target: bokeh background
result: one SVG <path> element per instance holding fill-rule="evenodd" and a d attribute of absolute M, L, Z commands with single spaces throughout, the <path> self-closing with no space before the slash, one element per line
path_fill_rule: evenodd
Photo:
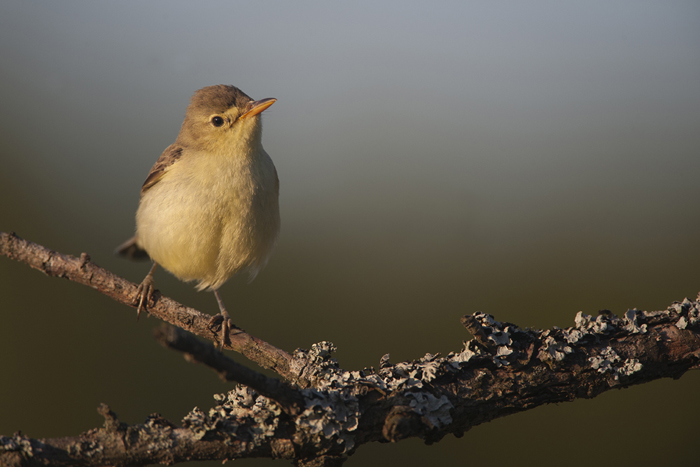
<path fill-rule="evenodd" d="M 458 321 L 461 315 L 479 310 L 527 327 L 570 326 L 577 311 L 659 309 L 700 292 L 700 3 L 694 1 L 384 2 L 30 2 L 7 0 L 0 3 L 0 229 L 71 255 L 88 252 L 96 263 L 138 283 L 149 266 L 113 257 L 113 248 L 132 234 L 140 186 L 162 150 L 175 139 L 191 92 L 208 84 L 233 83 L 255 98 L 276 97 L 279 101 L 264 114 L 264 145 L 276 163 L 281 181 L 282 235 L 274 258 L 252 284 L 236 278 L 221 290 L 238 326 L 288 351 L 328 339 L 340 347 L 336 358 L 349 370 L 375 365 L 386 352 L 394 362 L 458 350 L 468 336 Z M 104 401 L 127 423 L 140 423 L 153 411 L 178 422 L 194 405 L 206 410 L 213 405 L 212 395 L 231 389 L 207 369 L 186 363 L 178 354 L 161 349 L 150 336 L 156 319 L 135 320 L 135 312 L 81 286 L 45 275 L 0 257 L 0 435 L 20 431 L 34 438 L 73 435 L 103 423 L 94 408 Z M 691 373 L 676 381 L 664 380 L 571 403 L 544 407 L 476 427 L 459 440 L 451 436 L 429 447 L 416 440 L 362 446 L 346 465 L 545 465 L 697 465 L 700 373 Z M 214 315 L 215 299 L 161 271 L 156 277 L 158 289 L 177 300 Z M 237 466 L 269 465 L 269 460 L 238 460 Z"/>

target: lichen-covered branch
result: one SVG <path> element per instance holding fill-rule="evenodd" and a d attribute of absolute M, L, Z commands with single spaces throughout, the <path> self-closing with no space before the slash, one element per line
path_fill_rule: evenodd
<path fill-rule="evenodd" d="M 195 408 L 177 425 L 152 414 L 143 425 L 126 426 L 104 405 L 100 410 L 106 420 L 105 426 L 70 438 L 34 440 L 18 435 L 0 438 L 0 465 L 23 466 L 56 465 L 144 465 L 152 463 L 247 457 L 285 458 L 304 466 L 338 466 L 360 446 L 371 441 L 395 442 L 408 437 L 419 437 L 431 444 L 448 434 L 461 435 L 478 424 L 549 403 L 592 397 L 610 389 L 625 387 L 665 377 L 677 378 L 700 363 L 700 301 L 683 300 L 661 311 L 628 310 L 621 318 L 608 313 L 593 317 L 578 312 L 572 327 L 564 329 L 532 330 L 497 321 L 492 316 L 479 312 L 461 319 L 475 338 L 464 343 L 463 348 L 446 356 L 428 354 L 416 361 L 391 364 L 389 354 L 381 358 L 378 369 L 343 370 L 332 357 L 333 345 L 324 341 L 307 350 L 297 350 L 286 367 L 291 379 L 312 384 L 297 391 L 301 398 L 298 411 L 283 411 L 279 404 L 243 385 L 215 397 L 216 405 L 206 412 Z"/>

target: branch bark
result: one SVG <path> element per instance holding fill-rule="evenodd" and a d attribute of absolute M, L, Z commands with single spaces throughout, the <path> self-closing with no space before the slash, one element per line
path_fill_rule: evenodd
<path fill-rule="evenodd" d="M 218 350 L 216 346 L 209 343 L 200 341 L 190 334 L 181 329 L 164 324 L 154 330 L 154 336 L 164 347 L 184 353 L 188 361 L 203 364 L 213 369 L 225 381 L 237 382 L 245 385 L 278 403 L 285 412 L 290 415 L 297 415 L 302 409 L 304 401 L 300 392 L 283 381 L 265 376 L 246 367 L 227 357 Z"/>
<path fill-rule="evenodd" d="M 335 347 L 326 341 L 282 358 L 281 372 L 288 380 L 305 388 L 294 390 L 297 410 L 282 410 L 282 404 L 244 385 L 216 397 L 217 403 L 207 414 L 196 408 L 182 420 L 180 427 L 154 413 L 141 425 L 125 426 L 106 405 L 99 409 L 105 418 L 105 426 L 74 437 L 36 440 L 22 436 L 0 437 L 0 464 L 16 466 L 60 465 L 131 465 L 245 457 L 287 458 L 297 465 L 338 466 L 362 444 L 374 441 L 395 442 L 408 437 L 419 437 L 431 444 L 448 434 L 461 435 L 475 425 L 548 403 L 593 397 L 607 390 L 640 384 L 664 377 L 677 378 L 700 363 L 700 301 L 685 300 L 660 311 L 629 310 L 621 318 L 607 313 L 594 318 L 578 312 L 574 326 L 565 329 L 531 330 L 495 320 L 492 316 L 480 312 L 462 318 L 462 322 L 476 337 L 464 344 L 464 348 L 444 357 L 428 354 L 416 361 L 391 364 L 388 355 L 381 359 L 379 370 L 346 371 L 331 357 Z M 88 262 L 52 252 L 4 233 L 0 237 L 0 253 L 26 262 L 52 275 L 79 279 L 89 284 L 111 284 L 119 278 L 95 278 L 107 272 Z M 207 357 L 209 351 L 186 346 L 186 352 L 223 373 L 229 363 Z M 193 310 L 197 323 L 206 323 L 208 317 Z M 197 331 L 189 319 L 172 319 L 176 325 L 182 321 Z M 278 349 L 262 361 L 277 361 Z M 37 260 L 24 250 L 39 251 Z M 163 296 L 156 301 L 162 306 L 169 303 Z M 204 330 L 205 337 L 214 338 L 210 330 Z M 112 292 L 116 285 L 104 288 Z"/>
<path fill-rule="evenodd" d="M 138 285 L 119 277 L 91 262 L 88 253 L 82 253 L 80 258 L 60 253 L 20 238 L 13 233 L 0 232 L 0 254 L 24 263 L 50 276 L 64 278 L 90 287 L 120 303 L 136 308 L 135 298 Z M 308 382 L 295 380 L 295 372 L 291 371 L 292 355 L 262 340 L 252 336 L 239 329 L 233 329 L 230 333 L 230 343 L 223 348 L 239 352 L 262 367 L 276 372 L 281 376 L 302 386 L 307 386 Z M 150 314 L 191 333 L 214 342 L 218 336 L 215 330 L 209 329 L 209 323 L 212 317 L 197 310 L 185 306 L 155 291 L 153 301 L 148 307 Z"/>

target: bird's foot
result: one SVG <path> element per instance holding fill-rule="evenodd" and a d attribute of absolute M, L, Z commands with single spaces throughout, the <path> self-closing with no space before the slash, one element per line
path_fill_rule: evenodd
<path fill-rule="evenodd" d="M 231 344 L 230 337 L 230 331 L 233 330 L 243 331 L 243 330 L 231 322 L 230 316 L 226 312 L 215 315 L 211 318 L 208 324 L 209 329 L 218 337 L 219 345 L 219 350 L 221 351 L 225 345 Z"/>
<path fill-rule="evenodd" d="M 148 307 L 153 300 L 153 294 L 155 291 L 153 273 L 154 268 L 152 268 L 150 272 L 138 286 L 134 302 L 138 304 L 137 311 L 137 322 L 143 309 L 148 311 Z"/>
<path fill-rule="evenodd" d="M 148 305 L 151 300 L 154 289 L 154 281 L 151 276 L 147 276 L 138 287 L 135 300 L 138 304 L 137 311 L 137 321 L 139 320 L 142 310 L 148 310 Z"/>

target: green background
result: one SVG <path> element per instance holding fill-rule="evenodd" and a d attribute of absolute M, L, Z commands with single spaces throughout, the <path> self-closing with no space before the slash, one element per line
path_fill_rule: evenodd
<path fill-rule="evenodd" d="M 385 352 L 395 362 L 459 350 L 467 337 L 458 317 L 480 310 L 525 327 L 570 326 L 577 311 L 657 309 L 700 292 L 700 184 L 700 4 L 696 2 L 356 2 L 341 4 L 306 2 L 3 2 L 0 6 L 0 229 L 68 254 L 88 252 L 96 263 L 138 283 L 149 267 L 112 256 L 114 247 L 132 235 L 139 190 L 151 165 L 176 135 L 191 93 L 205 85 L 234 83 L 254 98 L 279 98 L 264 116 L 264 145 L 276 163 L 281 181 L 282 233 L 275 256 L 252 284 L 236 278 L 222 288 L 222 296 L 239 327 L 288 351 L 327 339 L 337 344 L 340 364 L 349 370 L 377 364 Z M 94 408 L 104 401 L 127 423 L 140 423 L 153 411 L 177 422 L 196 405 L 205 410 L 213 405 L 212 394 L 229 390 L 210 370 L 184 362 L 180 355 L 160 348 L 150 335 L 157 319 L 135 320 L 135 311 L 77 284 L 45 276 L 25 266 L 0 257 L 0 435 L 21 431 L 32 438 L 74 435 L 103 423 Z M 362 446 L 346 465 L 592 465 L 697 465 L 698 372 L 675 381 L 664 380 L 572 403 L 543 407 L 476 427 L 459 440 L 451 436 L 430 447 L 416 440 Z M 212 315 L 217 311 L 215 298 L 160 271 L 155 282 L 163 293 Z M 269 465 L 268 460 L 238 460 L 235 465 Z"/>

